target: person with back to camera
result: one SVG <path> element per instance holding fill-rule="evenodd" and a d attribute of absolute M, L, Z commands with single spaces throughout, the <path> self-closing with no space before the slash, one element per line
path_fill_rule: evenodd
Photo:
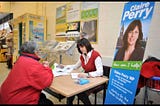
<path fill-rule="evenodd" d="M 84 69 L 84 73 L 82 73 L 78 74 L 78 77 L 81 78 L 94 77 L 101 76 L 103 75 L 103 71 L 102 60 L 100 54 L 95 50 L 93 48 L 88 40 L 89 39 L 83 38 L 82 38 L 77 41 L 77 48 L 79 53 L 81 54 L 80 57 L 79 61 L 74 65 L 73 66 L 75 70 L 81 67 Z M 92 91 L 88 91 L 78 94 L 79 99 L 85 104 L 91 104 L 91 103 L 88 97 L 91 92 Z M 73 101 L 75 96 L 73 96 L 69 98 L 69 104 L 74 104 L 72 103 Z"/>
<path fill-rule="evenodd" d="M 23 43 L 20 49 L 20 55 L 7 77 L 3 83 L 0 88 L 0 104 L 50 104 L 52 105 L 53 104 L 50 100 L 46 98 L 45 94 L 42 93 L 42 90 L 50 86 L 53 80 L 54 76 L 50 67 L 49 69 L 49 63 L 46 61 L 45 61 L 41 64 L 39 61 L 40 59 L 37 54 L 38 47 L 36 42 L 30 41 Z"/>
<path fill-rule="evenodd" d="M 144 50 L 145 49 L 141 47 L 141 43 L 140 43 L 143 38 L 142 25 L 140 20 L 136 20 L 132 21 L 126 30 L 123 37 L 123 47 L 118 50 L 114 60 L 117 61 L 139 61 L 143 60 Z"/>

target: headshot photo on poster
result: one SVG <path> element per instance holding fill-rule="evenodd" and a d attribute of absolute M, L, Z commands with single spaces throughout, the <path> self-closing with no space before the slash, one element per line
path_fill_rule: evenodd
<path fill-rule="evenodd" d="M 145 47 L 145 43 L 146 43 L 145 39 L 143 39 L 142 23 L 141 20 L 137 19 L 135 20 L 133 20 L 128 26 L 124 33 L 123 32 L 124 28 L 123 27 L 125 26 L 122 26 L 120 33 L 120 36 L 119 36 L 116 48 L 117 49 L 116 54 L 114 60 L 117 61 L 139 61 L 143 60 L 144 51 Z"/>

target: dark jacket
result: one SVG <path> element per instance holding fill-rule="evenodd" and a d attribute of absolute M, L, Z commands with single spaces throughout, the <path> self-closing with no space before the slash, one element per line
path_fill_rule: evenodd
<path fill-rule="evenodd" d="M 136 48 L 133 52 L 128 61 L 142 61 L 143 59 L 144 53 L 144 49 L 140 47 L 138 48 Z M 124 48 L 120 48 L 117 52 L 117 53 L 114 60 L 117 61 L 123 61 L 124 56 L 125 52 L 125 49 Z"/>

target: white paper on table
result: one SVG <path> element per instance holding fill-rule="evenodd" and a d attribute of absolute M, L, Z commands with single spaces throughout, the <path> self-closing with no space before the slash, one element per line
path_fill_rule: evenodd
<path fill-rule="evenodd" d="M 69 75 L 71 73 L 63 72 L 52 71 L 54 75 L 54 77 L 64 75 Z"/>
<path fill-rule="evenodd" d="M 73 65 L 66 65 L 63 67 L 59 67 L 59 64 L 55 63 L 54 65 L 54 69 L 52 69 L 52 71 L 55 77 L 56 76 L 65 75 L 69 75 L 70 73 L 73 69 Z"/>
<path fill-rule="evenodd" d="M 72 80 L 73 79 L 78 79 L 79 78 L 78 75 L 80 73 L 71 73 Z"/>

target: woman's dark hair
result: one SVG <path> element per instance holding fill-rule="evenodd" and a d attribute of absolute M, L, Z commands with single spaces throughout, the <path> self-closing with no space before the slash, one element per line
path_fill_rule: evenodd
<path fill-rule="evenodd" d="M 138 26 L 139 34 L 138 38 L 136 42 L 135 49 L 136 47 L 140 47 L 140 45 L 142 43 L 140 43 L 143 38 L 142 25 L 141 21 L 139 20 L 135 20 L 131 22 L 126 30 L 124 34 L 123 40 L 124 44 L 123 45 L 126 50 L 128 46 L 128 40 L 127 42 L 128 36 L 128 34 L 129 32 L 134 30 L 136 26 Z"/>
<path fill-rule="evenodd" d="M 79 53 L 82 54 L 81 49 L 80 51 L 80 47 L 81 47 L 85 46 L 87 50 L 87 53 L 93 49 L 94 49 L 91 45 L 88 39 L 84 38 L 80 39 L 77 41 L 77 48 Z"/>
<path fill-rule="evenodd" d="M 26 41 L 28 42 L 24 42 L 21 47 L 20 49 L 20 53 L 25 52 L 23 53 L 27 53 L 34 54 L 38 47 L 37 43 L 33 41 Z"/>

